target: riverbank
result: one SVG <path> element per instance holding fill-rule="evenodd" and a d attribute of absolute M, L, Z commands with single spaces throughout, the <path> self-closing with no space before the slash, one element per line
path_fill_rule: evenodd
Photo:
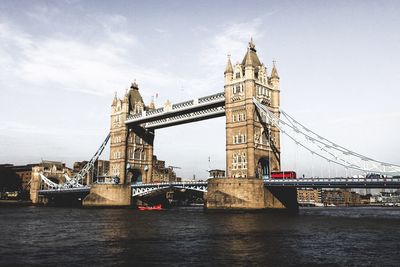
<path fill-rule="evenodd" d="M 0 207 L 3 206 L 28 206 L 32 205 L 32 202 L 29 200 L 0 200 Z"/>

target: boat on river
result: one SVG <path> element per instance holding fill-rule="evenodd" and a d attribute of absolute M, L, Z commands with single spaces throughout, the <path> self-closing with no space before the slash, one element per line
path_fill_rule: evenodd
<path fill-rule="evenodd" d="M 150 206 L 138 206 L 138 208 L 140 211 L 151 210 L 162 210 L 162 205 L 160 204 L 156 204 L 158 205 Z"/>

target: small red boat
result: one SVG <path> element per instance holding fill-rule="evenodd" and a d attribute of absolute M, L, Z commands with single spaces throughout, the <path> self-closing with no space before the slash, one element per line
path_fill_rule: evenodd
<path fill-rule="evenodd" d="M 162 205 L 160 204 L 152 206 L 138 206 L 138 208 L 140 211 L 151 210 L 162 210 Z"/>

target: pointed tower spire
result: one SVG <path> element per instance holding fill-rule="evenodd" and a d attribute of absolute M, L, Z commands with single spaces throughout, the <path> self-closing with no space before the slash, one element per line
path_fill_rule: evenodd
<path fill-rule="evenodd" d="M 245 59 L 245 64 L 246 68 L 248 66 L 253 66 L 253 63 L 251 53 L 250 42 L 249 45 L 247 53 Z"/>
<path fill-rule="evenodd" d="M 251 39 L 249 43 L 249 47 L 252 51 L 256 52 L 255 45 L 253 41 L 253 40 L 252 36 Z"/>
<path fill-rule="evenodd" d="M 279 79 L 279 77 L 276 66 L 276 62 L 277 61 L 273 60 L 273 67 L 271 73 L 271 78 L 275 78 Z"/>
<path fill-rule="evenodd" d="M 133 89 L 139 90 L 138 85 L 136 81 L 136 80 L 135 78 L 133 83 L 132 83 L 130 88 Z"/>
<path fill-rule="evenodd" d="M 151 103 L 150 101 L 149 108 L 152 109 L 150 110 L 155 109 L 154 96 L 151 97 Z"/>
<path fill-rule="evenodd" d="M 113 98 L 112 106 L 116 105 L 116 104 L 118 100 L 117 95 L 117 91 L 115 91 L 114 100 Z"/>
<path fill-rule="evenodd" d="M 245 56 L 242 61 L 242 65 L 246 67 L 247 66 L 252 66 L 255 68 L 262 65 L 258 57 L 256 52 L 255 45 L 252 38 L 248 44 L 247 52 L 246 52 Z"/>
<path fill-rule="evenodd" d="M 226 68 L 224 74 L 231 73 L 233 73 L 233 69 L 230 57 L 232 56 L 229 54 L 228 55 L 228 60 Z"/>

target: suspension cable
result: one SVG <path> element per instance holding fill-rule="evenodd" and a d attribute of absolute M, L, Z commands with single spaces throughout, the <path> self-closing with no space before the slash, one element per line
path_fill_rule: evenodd
<path fill-rule="evenodd" d="M 353 152 L 326 139 L 312 131 L 295 120 L 282 110 L 283 117 L 289 122 L 286 122 L 276 116 L 273 112 L 253 98 L 254 103 L 262 115 L 261 117 L 264 123 L 272 124 L 291 139 L 307 150 L 328 161 L 348 168 L 364 172 L 374 172 L 382 174 L 396 175 L 400 173 L 400 166 L 377 161 L 357 153 Z M 305 139 L 305 142 L 311 144 L 317 148 L 317 150 L 306 145 L 287 131 L 284 129 L 286 128 L 294 133 L 294 135 L 301 136 Z M 371 164 L 367 167 L 367 163 Z"/>

